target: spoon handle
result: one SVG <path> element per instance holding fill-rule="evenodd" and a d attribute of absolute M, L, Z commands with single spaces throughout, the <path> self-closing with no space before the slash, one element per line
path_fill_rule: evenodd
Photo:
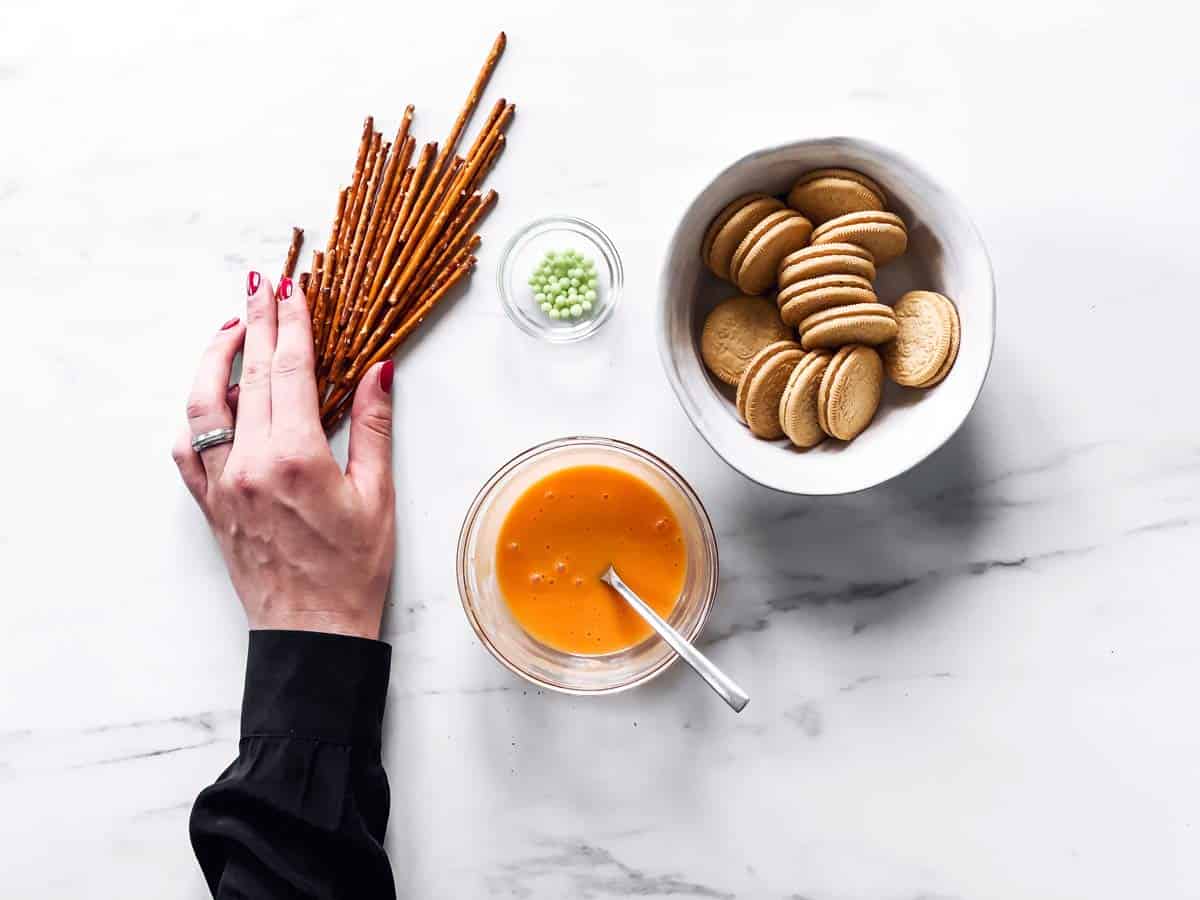
<path fill-rule="evenodd" d="M 686 640 L 627 585 L 611 566 L 599 577 L 626 600 L 633 608 L 682 659 L 736 712 L 740 713 L 749 701 L 748 695 L 703 654 Z"/>

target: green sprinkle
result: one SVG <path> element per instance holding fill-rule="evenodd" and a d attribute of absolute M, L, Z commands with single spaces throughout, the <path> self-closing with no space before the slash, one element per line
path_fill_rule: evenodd
<path fill-rule="evenodd" d="M 528 281 L 533 301 L 550 320 L 577 319 L 591 312 L 598 297 L 595 262 L 572 247 L 561 250 L 547 251 L 534 270 Z"/>

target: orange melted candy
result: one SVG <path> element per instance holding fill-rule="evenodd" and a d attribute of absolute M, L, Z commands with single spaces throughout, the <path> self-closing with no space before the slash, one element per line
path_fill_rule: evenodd
<path fill-rule="evenodd" d="M 628 472 L 605 466 L 591 465 L 565 468 L 538 481 L 518 498 L 501 527 L 496 549 L 497 573 L 501 591 L 515 619 L 532 637 L 556 649 L 577 654 L 604 654 L 631 647 L 650 635 L 651 629 L 599 577 L 612 562 L 623 578 L 660 616 L 668 617 L 682 591 L 688 553 L 677 521 L 666 501 L 650 485 Z"/>

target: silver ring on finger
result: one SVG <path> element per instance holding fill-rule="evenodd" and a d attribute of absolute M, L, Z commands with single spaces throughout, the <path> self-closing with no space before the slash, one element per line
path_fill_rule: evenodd
<path fill-rule="evenodd" d="M 204 432 L 193 437 L 191 443 L 193 451 L 200 453 L 207 449 L 227 443 L 231 443 L 234 439 L 234 427 L 223 427 Z"/>

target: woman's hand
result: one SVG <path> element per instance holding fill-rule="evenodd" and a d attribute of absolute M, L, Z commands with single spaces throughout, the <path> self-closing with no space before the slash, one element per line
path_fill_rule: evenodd
<path fill-rule="evenodd" d="M 332 456 L 320 423 L 309 312 L 302 292 L 283 278 L 277 299 L 269 282 L 253 272 L 249 273 L 246 324 L 233 320 L 217 333 L 203 357 L 187 407 L 188 426 L 172 453 L 183 478 L 211 525 L 252 629 L 295 629 L 377 638 L 394 558 L 394 496 L 391 466 L 391 361 L 380 363 L 364 374 L 353 401 L 348 465 L 344 474 Z M 191 446 L 192 436 L 236 424 L 235 441 L 196 453 Z M 243 350 L 241 385 L 227 389 L 234 357 Z"/>

